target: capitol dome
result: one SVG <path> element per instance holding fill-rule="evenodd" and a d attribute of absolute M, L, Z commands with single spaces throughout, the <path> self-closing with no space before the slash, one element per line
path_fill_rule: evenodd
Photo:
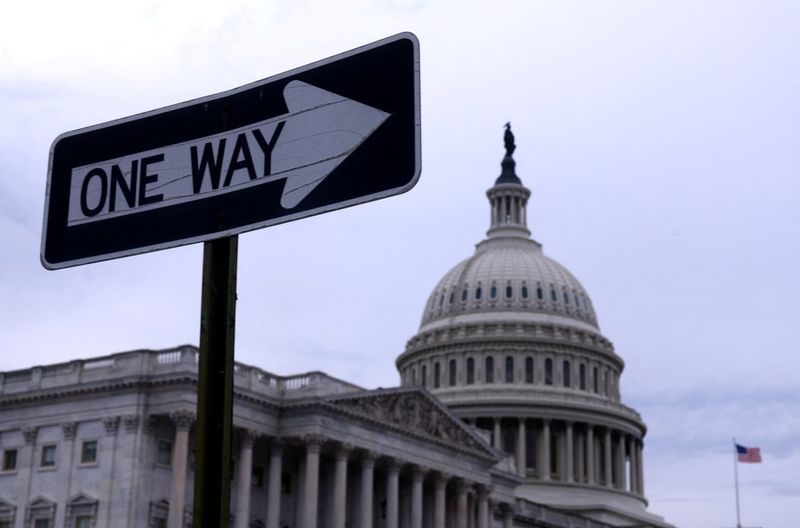
<path fill-rule="evenodd" d="M 454 413 L 483 433 L 493 447 L 506 454 L 506 462 L 520 479 L 516 496 L 563 510 L 580 513 L 613 526 L 667 526 L 661 518 L 646 511 L 642 454 L 646 427 L 637 411 L 621 403 L 620 378 L 625 364 L 600 330 L 594 308 L 586 288 L 562 265 L 544 254 L 541 244 L 530 237 L 526 213 L 530 193 L 515 172 L 514 137 L 507 124 L 501 174 L 487 193 L 490 206 L 490 224 L 486 238 L 476 245 L 474 254 L 452 267 L 434 287 L 424 307 L 419 330 L 396 360 L 402 386 L 424 386 Z"/>

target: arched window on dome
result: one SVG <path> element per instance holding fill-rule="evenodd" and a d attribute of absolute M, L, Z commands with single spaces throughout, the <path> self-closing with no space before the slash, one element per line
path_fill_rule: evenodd
<path fill-rule="evenodd" d="M 441 374 L 440 370 L 440 364 L 437 360 L 434 364 L 433 388 L 437 389 L 440 388 L 440 378 Z"/>
<path fill-rule="evenodd" d="M 411 383 L 409 383 L 413 386 L 415 386 L 417 381 L 416 378 L 416 369 L 412 367 L 410 373 L 411 371 L 411 375 L 410 377 Z"/>
<path fill-rule="evenodd" d="M 448 386 L 455 386 L 457 383 L 457 365 L 455 359 L 451 359 L 449 362 L 448 382 Z"/>
<path fill-rule="evenodd" d="M 513 296 L 513 288 L 510 282 L 506 285 L 505 294 L 505 295 L 507 299 L 511 299 Z"/>
<path fill-rule="evenodd" d="M 565 305 L 569 305 L 569 298 L 567 290 L 565 289 L 563 292 L 563 297 Z"/>
<path fill-rule="evenodd" d="M 453 304 L 455 292 L 454 290 L 455 289 L 451 290 L 449 298 L 449 304 L 451 305 Z"/>
<path fill-rule="evenodd" d="M 529 295 L 528 288 L 526 284 L 524 282 L 521 289 L 521 296 L 522 298 L 527 300 Z"/>
<path fill-rule="evenodd" d="M 578 293 L 573 290 L 573 295 L 575 299 L 575 303 L 577 308 L 581 308 L 581 304 L 579 295 L 578 294 Z"/>
<path fill-rule="evenodd" d="M 505 360 L 505 383 L 513 383 L 514 379 L 514 360 L 513 356 L 507 356 Z"/>
<path fill-rule="evenodd" d="M 565 359 L 562 363 L 562 385 L 567 388 L 571 387 L 571 362 Z"/>
<path fill-rule="evenodd" d="M 485 383 L 494 383 L 494 359 L 491 355 L 485 358 Z"/>
<path fill-rule="evenodd" d="M 475 384 L 475 367 L 473 358 L 468 358 L 466 366 L 466 384 Z"/>
<path fill-rule="evenodd" d="M 579 389 L 582 390 L 586 390 L 586 368 L 585 364 L 581 363 L 579 366 Z"/>
<path fill-rule="evenodd" d="M 475 292 L 475 299 L 477 300 L 481 300 L 482 294 L 482 288 L 480 284 L 479 284 Z"/>
<path fill-rule="evenodd" d="M 427 367 L 426 365 L 422 365 L 421 370 L 421 384 L 422 388 L 427 386 Z"/>
<path fill-rule="evenodd" d="M 532 356 L 527 356 L 525 363 L 525 382 L 529 384 L 534 384 L 534 360 Z"/>
<path fill-rule="evenodd" d="M 599 380 L 598 378 L 599 374 L 598 369 L 597 367 L 593 367 L 593 392 L 597 394 L 598 392 L 599 394 Z"/>
<path fill-rule="evenodd" d="M 545 385 L 553 385 L 553 361 L 550 357 L 545 360 L 545 368 L 544 379 Z"/>
<path fill-rule="evenodd" d="M 541 285 L 537 285 L 536 289 L 536 293 L 537 299 L 541 301 L 542 300 L 544 299 L 543 289 L 542 289 Z"/>
<path fill-rule="evenodd" d="M 462 292 L 461 299 L 462 302 L 466 302 L 468 295 L 468 286 L 466 283 Z"/>
<path fill-rule="evenodd" d="M 557 298 L 557 294 L 555 289 L 551 284 L 551 291 L 550 289 L 551 295 L 551 299 L 553 303 L 556 303 L 558 299 Z"/>
<path fill-rule="evenodd" d="M 495 283 L 492 283 L 492 285 L 490 291 L 490 298 L 492 299 L 496 299 L 497 295 L 497 288 Z"/>

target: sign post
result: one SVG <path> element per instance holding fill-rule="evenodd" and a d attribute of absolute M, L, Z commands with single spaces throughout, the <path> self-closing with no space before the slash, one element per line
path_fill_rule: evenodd
<path fill-rule="evenodd" d="M 233 406 L 234 343 L 238 236 L 232 236 L 204 243 L 204 253 L 201 311 L 200 352 L 198 379 L 195 481 L 193 511 L 194 526 L 198 528 L 211 527 L 228 527 L 230 512 L 231 454 Z"/>
<path fill-rule="evenodd" d="M 46 269 L 58 269 L 204 241 L 193 521 L 195 528 L 221 528 L 229 526 L 236 286 L 238 234 L 406 192 L 415 185 L 421 172 L 420 135 L 419 44 L 414 34 L 402 33 L 342 54 L 220 94 L 59 135 L 51 149 L 45 205 L 41 260 Z"/>

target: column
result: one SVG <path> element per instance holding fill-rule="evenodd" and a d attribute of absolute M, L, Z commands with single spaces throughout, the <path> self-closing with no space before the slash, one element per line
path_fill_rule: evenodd
<path fill-rule="evenodd" d="M 585 436 L 578 431 L 575 438 L 576 446 L 576 464 L 577 482 L 585 482 Z"/>
<path fill-rule="evenodd" d="M 625 441 L 624 433 L 620 433 L 617 443 L 617 473 L 618 477 L 617 488 L 623 490 L 627 488 L 625 469 L 625 460 L 626 456 Z"/>
<path fill-rule="evenodd" d="M 371 451 L 365 451 L 362 457 L 361 486 L 360 503 L 360 514 L 359 519 L 361 528 L 372 528 L 373 522 L 373 511 L 374 467 L 377 454 Z"/>
<path fill-rule="evenodd" d="M 189 433 L 195 414 L 186 410 L 179 410 L 170 414 L 176 430 L 173 446 L 172 461 L 172 476 L 167 528 L 182 528 L 183 526 L 186 491 Z"/>
<path fill-rule="evenodd" d="M 492 446 L 497 449 L 502 449 L 501 424 L 501 418 L 494 418 L 494 422 L 492 442 Z"/>
<path fill-rule="evenodd" d="M 456 527 L 461 528 L 468 526 L 468 487 L 465 481 L 459 479 L 456 485 L 457 502 L 456 509 Z"/>
<path fill-rule="evenodd" d="M 595 455 L 594 438 L 594 428 L 591 424 L 587 424 L 586 441 L 586 463 L 588 483 L 593 485 L 596 481 Z"/>
<path fill-rule="evenodd" d="M 321 446 L 323 439 L 321 435 L 313 433 L 302 436 L 302 440 L 306 447 L 305 477 L 304 481 L 303 524 L 304 528 L 317 528 L 318 500 L 319 478 L 319 466 Z"/>
<path fill-rule="evenodd" d="M 333 528 L 344 528 L 346 516 L 347 486 L 347 481 L 348 459 L 353 447 L 348 444 L 341 444 L 336 447 L 335 460 L 334 489 L 333 506 Z"/>
<path fill-rule="evenodd" d="M 282 472 L 282 463 L 283 445 L 280 439 L 274 439 L 271 444 L 270 449 L 270 459 L 268 480 L 267 499 L 266 528 L 279 528 L 280 512 L 280 503 Z"/>
<path fill-rule="evenodd" d="M 478 504 L 477 521 L 477 528 L 489 528 L 489 510 L 488 506 L 489 490 L 486 486 L 479 486 L 477 489 L 477 500 Z"/>
<path fill-rule="evenodd" d="M 437 473 L 434 484 L 435 485 L 434 498 L 434 528 L 445 528 L 446 494 L 446 487 L 449 475 L 442 473 Z"/>
<path fill-rule="evenodd" d="M 526 441 L 525 418 L 520 418 L 519 420 L 516 447 L 516 458 L 518 474 L 521 478 L 525 478 L 527 475 L 526 448 Z"/>
<path fill-rule="evenodd" d="M 422 528 L 423 510 L 423 479 L 425 471 L 420 466 L 412 466 L 412 473 L 411 507 L 411 528 Z"/>
<path fill-rule="evenodd" d="M 387 469 L 387 479 L 386 492 L 387 496 L 386 517 L 386 528 L 398 528 L 399 524 L 399 466 L 396 460 L 393 459 L 389 461 Z"/>
<path fill-rule="evenodd" d="M 566 482 L 574 482 L 574 449 L 573 426 L 573 422 L 569 421 L 566 424 L 566 454 L 565 452 L 566 460 Z"/>
<path fill-rule="evenodd" d="M 637 439 L 636 443 L 637 457 L 637 479 L 639 494 L 644 496 L 645 492 L 643 473 L 643 445 L 642 441 Z"/>
<path fill-rule="evenodd" d="M 611 433 L 611 429 L 606 426 L 604 438 L 604 463 L 605 481 L 604 483 L 606 487 L 612 487 L 612 464 Z"/>
<path fill-rule="evenodd" d="M 98 507 L 96 521 L 98 526 L 102 526 L 106 525 L 112 521 L 111 508 L 113 501 L 113 494 L 115 489 L 114 480 L 117 446 L 116 442 L 117 438 L 117 434 L 121 420 L 121 416 L 106 417 L 102 420 L 104 428 L 105 434 L 98 446 L 98 464 L 104 474 L 101 478 L 101 493 L 100 504 L 105 503 L 104 507 Z M 188 439 L 187 442 L 187 457 L 186 461 L 188 465 Z"/>
<path fill-rule="evenodd" d="M 636 475 L 636 470 L 637 460 L 635 448 L 635 438 L 632 436 L 627 436 L 627 443 L 630 460 L 629 467 L 629 482 L 630 484 L 629 489 L 631 493 L 637 493 L 637 489 L 638 485 Z"/>
<path fill-rule="evenodd" d="M 72 482 L 72 462 L 74 447 L 74 441 L 78 424 L 77 422 L 67 422 L 62 424 L 63 442 L 59 449 L 59 456 L 58 473 L 63 475 L 63 481 L 65 484 L 59 491 L 62 497 L 56 501 L 66 505 L 71 497 L 70 490 Z M 62 526 L 66 523 L 65 514 L 65 508 L 57 508 L 55 518 L 55 526 Z"/>
<path fill-rule="evenodd" d="M 235 514 L 235 528 L 248 528 L 250 520 L 250 505 L 253 447 L 257 434 L 254 430 L 244 429 L 240 431 L 240 450 L 238 459 L 237 492 L 237 498 Z"/>
<path fill-rule="evenodd" d="M 540 473 L 540 479 L 548 482 L 551 478 L 551 457 L 550 450 L 551 444 L 550 423 L 550 419 L 544 419 L 541 434 L 541 445 L 542 461 Z"/>

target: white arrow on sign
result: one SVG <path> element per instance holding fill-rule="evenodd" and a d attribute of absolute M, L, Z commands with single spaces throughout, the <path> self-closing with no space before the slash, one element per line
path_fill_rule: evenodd
<path fill-rule="evenodd" d="M 284 96 L 288 110 L 287 114 L 216 135 L 75 168 L 71 174 L 68 225 L 76 225 L 205 198 L 281 179 L 286 180 L 280 204 L 285 209 L 294 208 L 388 118 L 390 114 L 297 80 L 284 87 Z"/>

